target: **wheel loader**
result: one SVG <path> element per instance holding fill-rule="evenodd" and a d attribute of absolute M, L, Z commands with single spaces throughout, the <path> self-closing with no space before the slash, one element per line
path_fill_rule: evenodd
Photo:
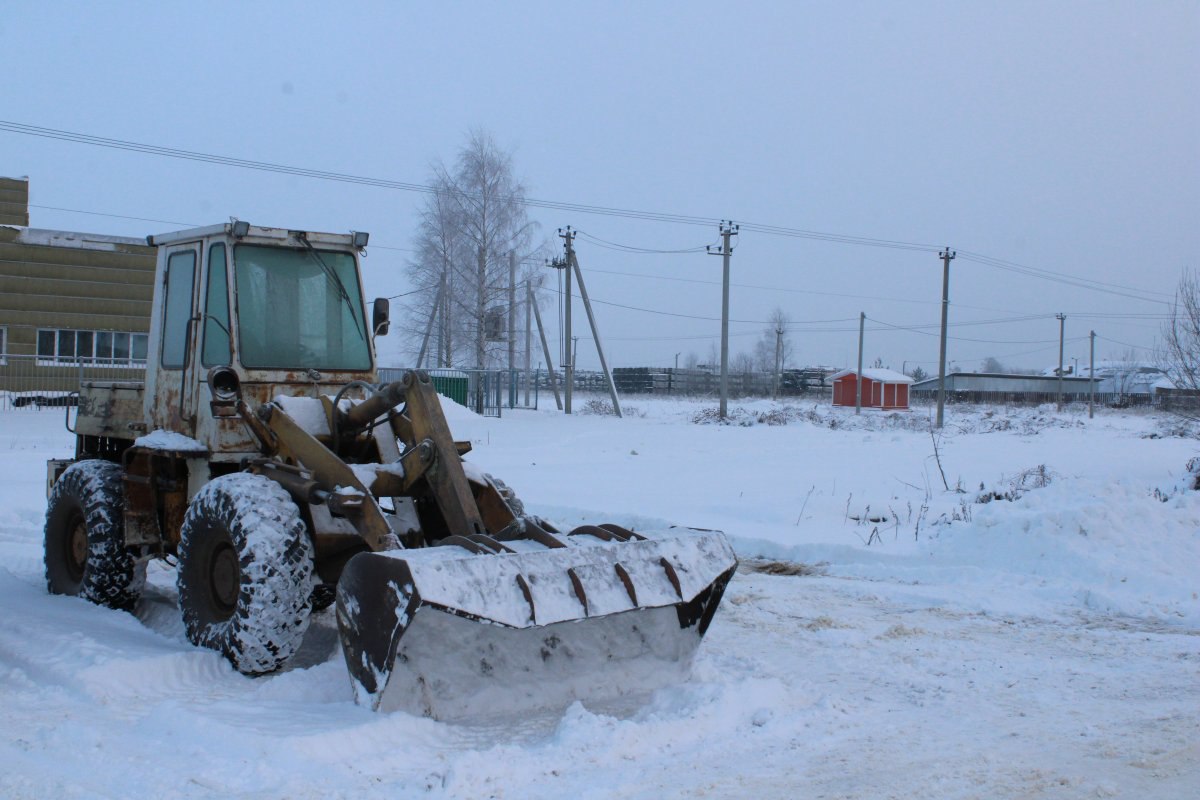
<path fill-rule="evenodd" d="M 50 592 L 82 597 L 110 608 L 132 610 L 140 599 L 150 558 L 175 566 L 180 608 L 189 642 L 220 651 L 241 672 L 253 676 L 281 669 L 297 651 L 314 612 L 336 602 L 336 621 L 355 700 L 373 709 L 400 710 L 446 720 L 516 714 L 638 694 L 684 679 L 737 561 L 720 532 L 685 529 L 635 532 L 610 523 L 564 531 L 526 511 L 509 488 L 463 459 L 471 444 L 454 440 L 429 375 L 416 370 L 385 386 L 377 382 L 373 339 L 388 332 L 387 300 L 375 300 L 368 319 L 358 263 L 369 237 L 260 227 L 236 222 L 148 237 L 158 253 L 145 382 L 83 382 L 74 419 L 75 459 L 49 462 L 44 564 Z"/>

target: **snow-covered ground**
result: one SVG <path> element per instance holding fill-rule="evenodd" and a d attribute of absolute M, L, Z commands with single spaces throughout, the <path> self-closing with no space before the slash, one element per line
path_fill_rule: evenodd
<path fill-rule="evenodd" d="M 454 797 L 1196 798 L 1200 786 L 1200 493 L 1180 490 L 1197 441 L 1172 435 L 1172 420 L 1148 414 L 949 408 L 944 436 L 931 437 L 927 410 L 887 415 L 806 405 L 734 404 L 739 425 L 710 425 L 711 404 L 630 399 L 628 418 L 517 411 L 489 420 L 450 407 L 455 434 L 475 445 L 469 459 L 506 480 L 535 512 L 566 525 L 607 520 L 634 527 L 674 523 L 726 530 L 744 561 L 703 644 L 692 681 L 659 692 L 644 706 L 606 715 L 575 705 L 562 714 L 491 725 L 450 725 L 397 713 L 378 716 L 353 704 L 330 611 L 318 616 L 292 669 L 257 680 L 237 675 L 217 654 L 189 646 L 176 610 L 173 572 L 156 565 L 136 617 L 45 593 L 41 560 L 45 460 L 73 452 L 60 410 L 0 412 L 0 798 L 189 797 L 291 798 Z M 765 559 L 805 565 L 790 576 L 753 571 Z"/>

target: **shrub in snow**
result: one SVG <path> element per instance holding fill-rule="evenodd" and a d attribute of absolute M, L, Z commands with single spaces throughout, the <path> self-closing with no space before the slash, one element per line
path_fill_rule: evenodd
<path fill-rule="evenodd" d="M 738 571 L 784 576 L 809 576 L 826 574 L 828 562 L 812 565 L 801 562 L 754 559 L 742 559 L 738 566 Z"/>
<path fill-rule="evenodd" d="M 1184 488 L 1191 491 L 1200 489 L 1200 457 L 1194 457 L 1187 462 L 1185 467 L 1186 473 L 1184 481 Z"/>
<path fill-rule="evenodd" d="M 1030 490 L 1045 488 L 1057 477 L 1044 463 L 1034 467 L 1024 470 L 1003 484 L 1002 488 L 995 490 L 987 490 L 981 483 L 980 492 L 975 498 L 976 503 L 985 504 L 994 500 L 1014 501 Z"/>
<path fill-rule="evenodd" d="M 615 415 L 615 410 L 611 403 L 602 399 L 594 398 L 587 401 L 579 411 L 579 415 L 602 415 L 611 416 Z"/>
<path fill-rule="evenodd" d="M 729 409 L 725 419 L 721 419 L 718 407 L 708 407 L 698 411 L 692 415 L 690 421 L 695 424 L 713 424 L 736 425 L 747 427 L 755 425 L 755 418 L 744 409 L 739 407 Z"/>
<path fill-rule="evenodd" d="M 1173 414 L 1156 420 L 1156 431 L 1144 434 L 1142 438 L 1154 439 L 1159 438 L 1200 438 L 1200 427 L 1194 419 Z"/>

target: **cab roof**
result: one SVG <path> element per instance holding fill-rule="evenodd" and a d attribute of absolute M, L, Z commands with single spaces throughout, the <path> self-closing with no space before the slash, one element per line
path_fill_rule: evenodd
<path fill-rule="evenodd" d="M 320 244 L 336 246 L 354 247 L 356 235 L 366 237 L 361 233 L 331 233 L 304 231 L 251 225 L 237 220 L 214 225 L 146 236 L 146 242 L 152 246 L 166 245 L 218 236 L 231 236 L 238 240 L 245 240 L 260 243 L 276 242 L 280 244 L 300 247 L 305 239 L 313 245 Z"/>

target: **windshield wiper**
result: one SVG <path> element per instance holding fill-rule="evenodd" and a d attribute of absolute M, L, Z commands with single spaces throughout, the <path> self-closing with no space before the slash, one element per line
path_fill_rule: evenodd
<path fill-rule="evenodd" d="M 365 340 L 363 330 L 364 326 L 360 324 L 354 305 L 342 281 L 335 271 L 323 260 L 319 253 L 305 237 L 300 238 L 309 253 L 319 265 L 324 273 L 328 282 L 334 287 L 349 310 L 356 329 L 361 338 Z"/>

